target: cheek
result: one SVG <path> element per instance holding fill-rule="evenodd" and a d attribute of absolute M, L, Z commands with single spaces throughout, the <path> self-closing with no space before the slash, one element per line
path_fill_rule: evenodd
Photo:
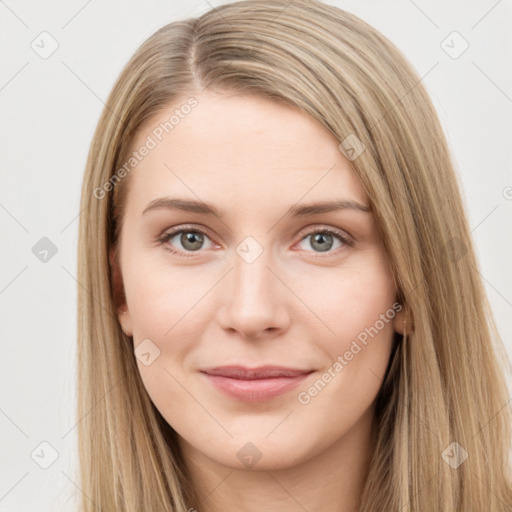
<path fill-rule="evenodd" d="M 393 305 L 396 297 L 393 277 L 381 251 L 369 250 L 363 254 L 358 255 L 338 267 L 326 268 L 305 273 L 297 273 L 294 279 L 301 285 L 297 289 L 297 293 L 305 302 L 313 315 L 309 315 L 317 328 L 320 320 L 323 327 L 322 331 L 330 334 L 332 344 L 343 348 L 344 344 L 375 324 Z M 380 329 L 388 333 L 392 330 L 392 321 L 387 321 L 383 327 L 379 322 Z M 325 339 L 329 339 L 328 334 Z"/>
<path fill-rule="evenodd" d="M 315 331 L 321 325 L 322 336 L 317 336 L 315 342 L 325 355 L 325 371 L 337 377 L 332 379 L 333 385 L 329 384 L 330 392 L 323 395 L 324 399 L 334 399 L 338 394 L 346 399 L 353 397 L 365 404 L 377 393 L 386 371 L 394 335 L 393 320 L 396 314 L 395 287 L 392 275 L 381 252 L 367 251 L 365 257 L 337 269 L 331 269 L 323 275 L 318 273 L 315 280 L 303 280 L 302 292 L 305 301 L 315 314 L 306 328 Z"/>
<path fill-rule="evenodd" d="M 127 261 L 123 277 L 128 305 L 133 329 L 133 343 L 136 354 L 150 353 L 150 364 L 145 364 L 143 358 L 138 357 L 137 366 L 144 386 L 152 401 L 165 418 L 169 418 L 170 410 L 173 424 L 185 421 L 187 416 L 184 412 L 190 405 L 190 397 L 183 386 L 186 384 L 183 378 L 184 369 L 188 363 L 187 357 L 194 349 L 200 338 L 200 325 L 204 318 L 200 313 L 201 305 L 200 300 L 207 292 L 211 279 L 201 271 L 193 272 L 163 264 L 156 264 L 148 258 L 146 262 L 134 255 L 132 261 Z"/>
<path fill-rule="evenodd" d="M 208 290 L 208 284 L 211 280 L 205 272 L 198 269 L 193 271 L 163 263 L 154 264 L 148 257 L 146 262 L 140 259 L 136 262 L 134 257 L 133 263 L 129 262 L 124 273 L 124 280 L 128 306 L 133 324 L 134 340 L 152 336 L 165 343 L 165 339 L 172 338 L 177 329 L 190 326 L 196 316 L 193 309 L 199 304 L 201 298 Z"/>
<path fill-rule="evenodd" d="M 391 329 L 392 323 L 389 318 L 382 324 L 380 320 L 392 306 L 394 301 L 394 291 L 392 283 L 384 274 L 368 273 L 364 275 L 356 275 L 349 279 L 344 280 L 333 293 L 333 299 L 330 304 L 329 316 L 332 320 L 333 330 L 343 339 L 353 339 L 358 337 L 364 340 L 364 333 L 377 323 L 378 330 L 387 332 Z"/>

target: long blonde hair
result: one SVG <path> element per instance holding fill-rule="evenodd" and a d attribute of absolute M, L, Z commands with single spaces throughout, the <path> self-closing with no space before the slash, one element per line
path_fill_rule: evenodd
<path fill-rule="evenodd" d="M 124 68 L 111 92 L 92 141 L 82 186 L 78 268 L 78 428 L 83 511 L 186 511 L 192 507 L 202 510 L 176 442 L 176 435 L 149 399 L 138 372 L 131 338 L 125 336 L 116 317 L 109 252 L 116 245 L 130 176 L 118 171 L 128 159 L 136 132 L 161 109 L 207 89 L 254 94 L 295 106 L 315 119 L 342 142 L 356 137 L 366 148 L 351 164 L 369 197 L 402 301 L 408 313 L 408 334 L 396 336 L 388 372 L 377 399 L 375 452 L 363 493 L 360 511 L 506 512 L 512 509 L 510 465 L 511 418 L 506 385 L 498 357 L 507 359 L 485 295 L 449 149 L 434 108 L 418 76 L 399 50 L 382 34 L 352 14 L 316 1 L 249 0 L 218 6 L 198 18 L 169 23 L 144 42 Z M 449 464 L 454 455 L 461 465 Z"/>

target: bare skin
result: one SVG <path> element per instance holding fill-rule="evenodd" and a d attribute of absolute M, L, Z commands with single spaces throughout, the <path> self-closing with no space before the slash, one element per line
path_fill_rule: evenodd
<path fill-rule="evenodd" d="M 205 92 L 195 95 L 198 104 L 132 171 L 119 248 L 119 263 L 114 261 L 119 302 L 119 320 L 126 335 L 133 336 L 134 348 L 143 342 L 161 352 L 149 365 L 136 361 L 144 384 L 153 403 L 178 434 L 179 443 L 202 501 L 189 505 L 203 512 L 265 511 L 356 512 L 371 458 L 373 406 L 387 368 L 394 332 L 402 332 L 404 310 L 396 311 L 396 291 L 372 211 L 349 208 L 297 217 L 286 216 L 287 208 L 325 201 L 346 200 L 369 206 L 368 198 L 332 134 L 299 111 L 259 97 Z M 233 363 L 251 367 L 274 365 L 313 370 L 297 387 L 271 399 L 249 403 L 221 393 L 200 370 Z M 146 210 L 154 200 L 168 196 L 213 204 L 223 217 L 162 207 Z M 177 105 L 172 105 L 145 125 L 138 134 L 135 146 L 140 147 L 156 125 L 168 119 Z M 363 343 L 365 329 L 383 326 Z M 183 229 L 161 242 L 157 241 L 173 228 Z M 249 263 L 244 254 L 259 255 Z"/>

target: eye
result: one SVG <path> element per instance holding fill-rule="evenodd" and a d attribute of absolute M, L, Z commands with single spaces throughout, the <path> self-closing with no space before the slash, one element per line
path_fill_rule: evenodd
<path fill-rule="evenodd" d="M 204 247 L 205 239 L 209 240 L 209 238 L 205 232 L 197 228 L 183 228 L 165 233 L 159 238 L 158 242 L 162 245 L 166 244 L 166 250 L 181 256 L 193 256 L 193 254 L 188 254 L 186 253 L 197 252 Z M 179 244 L 177 250 L 173 250 L 174 244 Z M 205 248 L 211 248 L 213 245 L 210 240 L 210 246 Z"/>
<path fill-rule="evenodd" d="M 350 239 L 340 232 L 332 229 L 323 228 L 311 231 L 305 235 L 301 241 L 302 244 L 310 237 L 310 242 L 306 242 L 308 246 L 313 248 L 315 252 L 334 252 L 341 247 L 341 251 L 353 245 L 353 243 Z M 308 250 L 307 248 L 301 247 L 301 249 Z M 336 241 L 338 241 L 338 245 L 336 247 Z M 335 250 L 330 251 L 334 247 Z"/>
<path fill-rule="evenodd" d="M 165 246 L 166 250 L 179 256 L 187 257 L 191 257 L 202 249 L 208 249 L 214 246 L 205 231 L 195 227 L 187 226 L 164 233 L 158 240 L 158 243 Z M 331 228 L 318 228 L 307 233 L 301 240 L 299 244 L 303 244 L 307 243 L 317 253 L 335 253 L 339 250 L 343 251 L 353 246 L 354 242 L 340 231 L 335 230 Z M 209 240 L 209 244 L 205 247 L 205 240 Z M 308 248 L 302 247 L 298 248 L 308 251 Z M 310 238 L 310 243 L 305 241 Z"/>

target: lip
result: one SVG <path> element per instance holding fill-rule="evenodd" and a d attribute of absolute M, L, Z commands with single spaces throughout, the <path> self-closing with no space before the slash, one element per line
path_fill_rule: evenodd
<path fill-rule="evenodd" d="M 269 400 L 285 393 L 294 388 L 309 375 L 315 371 L 274 366 L 266 366 L 251 369 L 239 366 L 225 366 L 200 371 L 218 390 L 231 397 L 244 402 L 259 402 Z"/>

